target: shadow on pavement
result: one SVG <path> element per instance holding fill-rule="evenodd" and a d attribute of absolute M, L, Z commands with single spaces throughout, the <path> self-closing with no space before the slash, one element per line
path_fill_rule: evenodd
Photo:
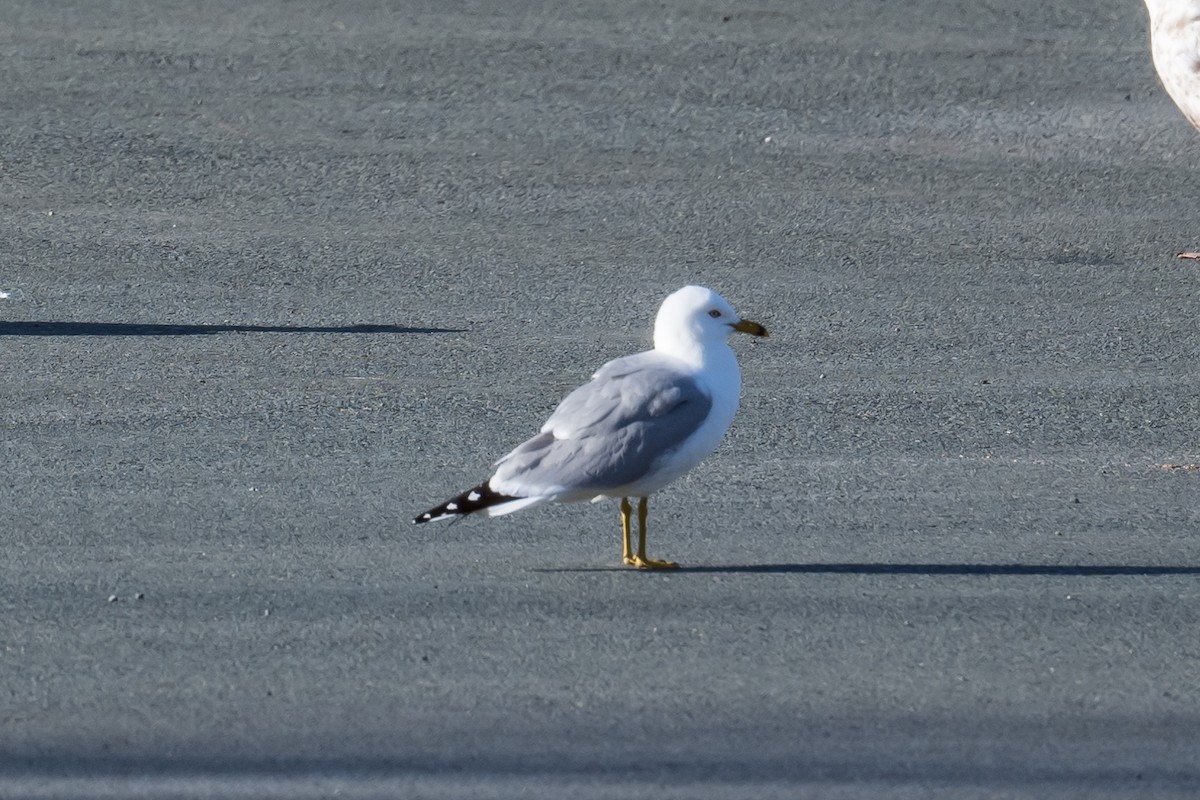
<path fill-rule="evenodd" d="M 207 335 L 225 333 L 332 333 L 340 334 L 361 333 L 432 334 L 439 333 L 462 333 L 465 329 L 452 329 L 373 324 L 364 324 L 341 326 L 236 325 L 232 324 L 209 324 L 193 325 L 50 321 L 20 321 L 16 322 L 0 322 L 0 336 L 168 336 Z"/>
<path fill-rule="evenodd" d="M 1200 575 L 1200 566 L 1126 565 L 1048 565 L 1026 564 L 936 564 L 836 563 L 779 563 L 773 564 L 686 566 L 676 570 L 646 570 L 647 574 L 666 575 L 684 573 L 836 574 L 887 575 L 984 575 L 1039 576 L 1111 576 Z M 612 567 L 540 568 L 532 570 L 538 572 L 596 572 L 621 571 L 640 572 L 623 566 Z"/>
<path fill-rule="evenodd" d="M 1094 576 L 1117 575 L 1200 575 L 1200 566 L 1122 565 L 1050 565 L 1028 564 L 904 564 L 868 563 L 812 563 L 808 564 L 770 564 L 684 567 L 682 571 L 701 573 L 794 573 L 817 574 L 876 574 L 937 575 Z"/>

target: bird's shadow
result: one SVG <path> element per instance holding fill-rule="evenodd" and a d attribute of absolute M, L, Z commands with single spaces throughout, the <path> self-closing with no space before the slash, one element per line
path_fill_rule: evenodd
<path fill-rule="evenodd" d="M 210 335 L 226 333 L 350 334 L 418 334 L 463 333 L 465 329 L 455 329 L 376 324 L 360 324 L 337 326 L 251 325 L 227 324 L 176 324 L 52 321 L 0 321 L 0 336 L 173 336 Z"/>
<path fill-rule="evenodd" d="M 955 564 L 911 563 L 767 563 L 763 564 L 686 566 L 673 570 L 634 570 L 624 566 L 540 568 L 533 570 L 539 572 L 642 572 L 661 575 L 682 574 L 811 574 L 965 576 L 1071 576 L 1075 577 L 1200 575 L 1200 566 L 1132 565 L 1070 565 L 961 563 Z"/>

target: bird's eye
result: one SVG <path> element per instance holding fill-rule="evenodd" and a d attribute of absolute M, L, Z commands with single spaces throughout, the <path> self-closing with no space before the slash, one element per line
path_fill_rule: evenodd
<path fill-rule="evenodd" d="M 710 317 L 715 318 L 719 318 L 722 312 L 716 309 L 711 309 L 708 313 Z"/>

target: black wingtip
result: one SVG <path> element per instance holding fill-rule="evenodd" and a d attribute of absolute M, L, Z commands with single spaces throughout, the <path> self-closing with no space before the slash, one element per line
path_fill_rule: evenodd
<path fill-rule="evenodd" d="M 514 500 L 519 498 L 493 491 L 487 483 L 485 482 L 460 494 L 440 505 L 415 517 L 413 523 L 417 524 L 467 515 L 491 506 Z"/>

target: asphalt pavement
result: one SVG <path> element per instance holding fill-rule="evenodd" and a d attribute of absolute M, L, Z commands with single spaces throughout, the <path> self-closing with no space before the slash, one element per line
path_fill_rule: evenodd
<path fill-rule="evenodd" d="M 0 797 L 813 798 L 1193 798 L 1200 795 L 1200 268 L 1173 255 L 1200 246 L 1200 139 L 1156 82 L 1141 2 L 684 2 L 36 2 L 0 5 L 0 576 Z M 745 378 L 741 410 L 724 444 L 703 466 L 650 500 L 651 554 L 685 564 L 671 574 L 622 569 L 616 504 L 546 507 L 502 518 L 413 527 L 412 516 L 486 476 L 490 463 L 536 430 L 558 400 L 606 360 L 647 347 L 658 302 L 685 283 L 708 284 L 773 333 L 767 341 L 734 341 Z"/>

